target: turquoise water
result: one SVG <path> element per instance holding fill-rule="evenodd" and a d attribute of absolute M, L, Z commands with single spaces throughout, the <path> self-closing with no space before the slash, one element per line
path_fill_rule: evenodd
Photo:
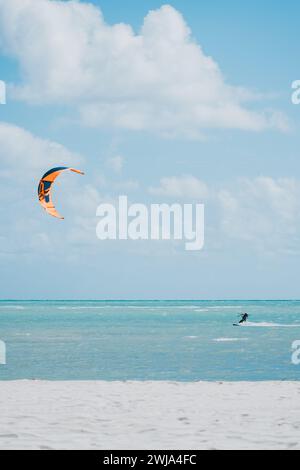
<path fill-rule="evenodd" d="M 0 339 L 7 344 L 7 366 L 0 366 L 0 380 L 23 379 L 72 380 L 163 380 L 186 381 L 211 380 L 300 380 L 300 367 L 292 364 L 292 343 L 300 338 L 300 302 L 209 301 L 155 302 L 73 302 L 12 302 L 0 302 Z M 249 326 L 237 328 L 232 326 L 240 312 L 248 312 L 251 316 Z"/>

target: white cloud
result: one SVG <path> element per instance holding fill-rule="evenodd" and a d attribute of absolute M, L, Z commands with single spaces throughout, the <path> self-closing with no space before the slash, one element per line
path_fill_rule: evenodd
<path fill-rule="evenodd" d="M 115 157 L 110 157 L 107 161 L 107 166 L 116 173 L 121 173 L 124 165 L 124 158 L 121 156 L 113 156 Z"/>
<path fill-rule="evenodd" d="M 149 188 L 150 194 L 157 196 L 162 196 L 170 198 L 189 199 L 196 199 L 203 200 L 208 197 L 208 189 L 206 184 L 200 180 L 192 176 L 185 176 L 181 177 L 166 177 L 161 179 L 159 187 L 153 187 Z"/>
<path fill-rule="evenodd" d="M 54 224 L 48 215 L 43 213 L 43 209 L 39 206 L 37 193 L 38 183 L 42 175 L 50 168 L 54 166 L 85 166 L 82 157 L 73 153 L 58 143 L 42 139 L 19 127 L 0 121 L 0 188 L 1 226 L 1 241 L 0 256 L 33 255 L 37 252 L 45 251 L 45 255 L 57 250 L 64 251 L 65 245 L 62 240 L 66 241 L 68 237 L 68 228 L 62 229 L 59 223 Z M 65 178 L 62 185 L 63 176 L 56 185 L 54 197 L 58 206 L 62 206 L 66 212 L 67 219 L 72 219 L 79 233 L 81 227 L 78 214 L 82 217 L 90 218 L 94 216 L 98 193 L 85 183 L 84 179 L 81 180 L 81 186 L 79 192 L 77 178 Z"/>
<path fill-rule="evenodd" d="M 154 131 L 168 135 L 181 135 L 198 138 L 206 128 L 238 129 L 256 131 L 272 128 L 287 129 L 288 123 L 284 116 L 275 112 L 253 111 L 245 102 L 253 99 L 253 95 L 247 90 L 227 84 L 217 63 L 203 52 L 202 48 L 193 40 L 190 30 L 181 14 L 171 6 L 166 5 L 155 11 L 149 12 L 139 33 L 135 34 L 130 25 L 124 24 L 107 25 L 98 7 L 72 0 L 68 2 L 44 0 L 0 0 L 0 48 L 17 59 L 21 66 L 23 85 L 14 87 L 14 97 L 32 102 L 43 103 L 67 103 L 76 107 L 84 123 L 96 127 L 116 127 L 125 129 Z"/>
<path fill-rule="evenodd" d="M 51 167 L 64 166 L 77 166 L 82 164 L 82 158 L 78 155 L 69 151 L 67 148 L 55 142 L 49 140 L 45 140 L 35 136 L 31 133 L 17 126 L 0 121 L 0 200 L 4 207 L 16 203 L 19 208 L 26 202 L 31 204 L 36 202 L 38 182 L 44 173 Z M 31 216 L 30 204 L 28 204 L 29 213 Z"/>
<path fill-rule="evenodd" d="M 240 243 L 246 244 L 249 249 L 253 249 L 265 254 L 279 253 L 300 255 L 300 180 L 292 178 L 280 178 L 276 179 L 268 176 L 263 176 L 252 179 L 246 178 L 240 179 L 227 185 L 222 184 L 217 187 L 211 187 L 204 182 L 192 176 L 185 177 L 170 177 L 161 179 L 159 186 L 150 188 L 149 192 L 153 195 L 180 200 L 189 199 L 203 201 L 206 206 L 206 249 L 210 252 L 215 249 L 220 250 L 229 249 L 232 253 Z"/>
<path fill-rule="evenodd" d="M 140 183 L 138 181 L 134 180 L 125 180 L 115 183 L 113 183 L 112 186 L 115 191 L 129 192 L 133 192 L 137 191 L 140 187 Z"/>
<path fill-rule="evenodd" d="M 74 165 L 80 164 L 82 160 L 80 156 L 73 153 L 63 146 L 55 142 L 49 140 L 45 140 L 35 136 L 31 133 L 20 127 L 10 124 L 4 122 L 0 122 L 0 160 L 2 176 L 12 177 L 21 177 L 23 180 L 26 172 L 26 178 L 31 171 L 33 175 L 41 176 L 42 170 L 48 170 L 51 165 L 57 166 Z"/>
<path fill-rule="evenodd" d="M 252 180 L 243 178 L 234 188 L 220 190 L 216 196 L 221 208 L 221 224 L 222 232 L 228 237 L 253 243 L 266 250 L 294 248 L 299 246 L 300 220 L 300 180 L 288 178 L 274 179 L 269 177 L 259 177 Z"/>
<path fill-rule="evenodd" d="M 57 143 L 39 138 L 23 129 L 0 121 L 0 167 L 1 246 L 0 256 L 33 255 L 36 251 L 50 253 L 54 250 L 64 253 L 67 245 L 70 252 L 76 253 L 76 246 L 85 244 L 87 251 L 100 248 L 95 236 L 95 208 L 113 195 L 109 194 L 104 198 L 93 184 L 81 179 L 66 176 L 62 185 L 58 184 L 55 189 L 55 199 L 58 207 L 66 217 L 66 224 L 62 225 L 44 215 L 38 204 L 36 191 L 39 178 L 49 167 L 59 165 L 73 165 L 85 169 L 84 161 L 82 157 L 71 152 L 65 147 Z M 206 202 L 207 222 L 207 245 L 219 244 L 226 239 L 234 242 L 243 241 L 250 247 L 257 247 L 265 252 L 281 251 L 287 254 L 299 254 L 300 232 L 300 180 L 291 178 L 282 178 L 260 177 L 253 179 L 244 179 L 227 187 L 223 185 L 217 189 L 209 188 L 205 183 L 193 176 L 163 178 L 158 186 L 148 189 L 152 195 L 168 198 L 195 199 Z M 139 185 L 133 181 L 120 181 L 118 189 L 137 190 Z M 106 189 L 113 192 L 118 188 L 110 184 Z"/>

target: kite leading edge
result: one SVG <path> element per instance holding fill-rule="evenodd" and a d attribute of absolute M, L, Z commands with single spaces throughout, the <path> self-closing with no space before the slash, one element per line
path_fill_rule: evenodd
<path fill-rule="evenodd" d="M 53 184 L 57 178 L 62 173 L 66 171 L 70 171 L 78 174 L 85 175 L 82 171 L 67 167 L 57 167 L 59 168 L 54 168 L 48 171 L 42 178 L 39 184 L 38 192 L 39 200 L 41 205 L 49 215 L 62 220 L 65 219 L 57 211 L 53 203 L 52 198 L 52 188 Z"/>

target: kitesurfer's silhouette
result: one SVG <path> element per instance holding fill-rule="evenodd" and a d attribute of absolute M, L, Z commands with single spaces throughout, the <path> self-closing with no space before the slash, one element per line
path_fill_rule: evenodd
<path fill-rule="evenodd" d="M 239 324 L 243 324 L 243 323 L 247 322 L 247 321 L 249 317 L 250 316 L 246 313 L 241 315 L 241 319 L 239 323 Z"/>

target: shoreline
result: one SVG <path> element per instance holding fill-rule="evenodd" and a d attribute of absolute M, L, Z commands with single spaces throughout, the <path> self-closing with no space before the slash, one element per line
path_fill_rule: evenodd
<path fill-rule="evenodd" d="M 51 449 L 56 450 L 71 449 L 118 450 L 182 449 L 191 450 L 263 450 L 300 449 L 300 382 L 279 381 L 263 382 L 209 382 L 119 381 L 64 381 L 18 380 L 14 381 L 0 381 L 0 449 Z"/>
<path fill-rule="evenodd" d="M 235 384 L 293 384 L 300 384 L 300 377 L 299 380 L 239 380 L 197 380 L 193 381 L 169 380 L 138 380 L 133 379 L 123 380 L 106 380 L 102 379 L 72 380 L 67 379 L 65 380 L 57 380 L 33 378 L 26 379 L 0 379 L 0 391 L 1 389 L 1 384 L 6 383 L 12 383 L 16 384 L 27 383 L 62 384 L 95 384 L 99 383 L 106 384 L 162 384 L 190 385 L 201 384 L 214 384 L 218 385 Z"/>

